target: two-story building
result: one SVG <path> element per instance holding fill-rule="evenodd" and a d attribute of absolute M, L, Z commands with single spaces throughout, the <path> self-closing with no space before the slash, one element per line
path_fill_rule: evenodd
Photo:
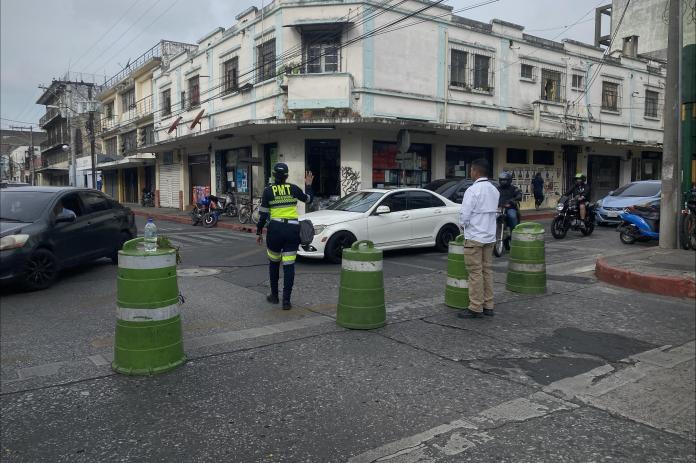
<path fill-rule="evenodd" d="M 203 191 L 218 193 L 230 190 L 258 195 L 277 160 L 289 164 L 292 182 L 301 183 L 305 169 L 315 173 L 314 189 L 321 199 L 342 195 L 359 188 L 421 186 L 437 178 L 467 176 L 473 159 L 489 158 L 496 176 L 503 169 L 511 170 L 525 194 L 525 206 L 532 206 L 530 180 L 537 171 L 543 173 L 548 204 L 552 204 L 568 186 L 576 171 L 586 172 L 598 198 L 630 179 L 659 177 L 663 123 L 664 71 L 660 64 L 634 55 L 607 55 L 601 48 L 569 40 L 556 42 L 525 34 L 524 27 L 497 20 L 485 24 L 454 15 L 450 6 L 415 0 L 389 5 L 371 0 L 317 1 L 275 0 L 262 10 L 251 8 L 238 15 L 234 27 L 213 30 L 198 41 L 197 48 L 173 57 L 167 68 L 153 71 L 155 143 L 140 150 L 157 153 L 159 205 L 185 208 Z"/>
<path fill-rule="evenodd" d="M 162 40 L 132 62 L 128 66 L 106 81 L 98 97 L 101 107 L 101 116 L 99 136 L 105 160 L 98 165 L 103 177 L 103 190 L 119 201 L 127 203 L 138 203 L 142 198 L 143 191 L 153 191 L 155 187 L 155 162 L 153 153 L 137 153 L 137 147 L 154 144 L 153 72 L 155 68 L 166 69 L 172 56 L 186 50 L 196 49 L 194 45 Z"/>
<path fill-rule="evenodd" d="M 46 112 L 39 121 L 40 127 L 45 130 L 47 139 L 40 144 L 41 154 L 41 166 L 37 171 L 41 185 L 70 185 L 93 187 L 91 179 L 92 168 L 91 145 L 94 120 L 90 123 L 89 112 L 94 110 L 92 103 L 94 96 L 101 90 L 100 83 L 104 78 L 97 75 L 73 72 L 68 72 L 62 78 L 53 80 L 50 85 L 43 87 L 44 91 L 36 103 L 46 106 Z M 75 160 L 74 179 L 70 178 L 71 157 L 74 155 Z M 96 152 L 100 149 L 94 141 Z"/>

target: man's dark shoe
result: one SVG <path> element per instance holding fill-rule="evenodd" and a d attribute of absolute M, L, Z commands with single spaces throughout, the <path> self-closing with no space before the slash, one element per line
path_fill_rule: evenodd
<path fill-rule="evenodd" d="M 279 303 L 279 299 L 277 295 L 272 295 L 272 294 L 267 296 L 267 301 L 270 303 L 274 304 L 278 304 Z"/>
<path fill-rule="evenodd" d="M 289 310 L 293 307 L 292 306 L 290 302 L 286 302 L 284 301 L 282 305 L 282 309 L 285 310 Z"/>
<path fill-rule="evenodd" d="M 483 317 L 483 313 L 473 311 L 467 308 L 458 313 L 456 317 L 466 319 L 471 318 L 481 318 Z"/>
<path fill-rule="evenodd" d="M 485 309 L 484 307 L 483 311 L 483 315 L 490 316 L 494 316 L 494 310 L 492 309 Z"/>

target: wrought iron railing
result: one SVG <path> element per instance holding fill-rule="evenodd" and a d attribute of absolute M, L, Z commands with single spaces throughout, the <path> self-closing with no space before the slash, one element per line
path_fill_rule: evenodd
<path fill-rule="evenodd" d="M 150 95 L 137 101 L 132 105 L 123 114 L 117 115 L 112 115 L 107 117 L 103 117 L 100 122 L 100 131 L 105 132 L 126 124 L 145 118 L 153 114 L 153 96 Z"/>
<path fill-rule="evenodd" d="M 41 117 L 39 124 L 42 128 L 43 127 L 49 122 L 60 115 L 60 110 L 56 108 L 48 108 L 48 109 L 45 115 Z"/>

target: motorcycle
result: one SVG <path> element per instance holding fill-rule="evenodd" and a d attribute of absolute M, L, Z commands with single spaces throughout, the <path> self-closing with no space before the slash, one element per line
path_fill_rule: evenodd
<path fill-rule="evenodd" d="M 696 251 L 696 187 L 694 187 L 686 197 L 691 197 L 685 201 L 685 207 L 681 210 L 680 225 L 681 236 L 680 237 L 681 247 L 686 250 L 691 249 Z"/>
<path fill-rule="evenodd" d="M 585 236 L 591 235 L 595 227 L 595 213 L 593 204 L 586 203 L 586 216 L 584 223 L 580 218 L 580 210 L 578 200 L 567 196 L 562 196 L 556 206 L 557 214 L 553 221 L 551 227 L 552 236 L 556 239 L 563 239 L 569 230 L 578 230 Z"/>
<path fill-rule="evenodd" d="M 153 207 L 155 206 L 154 201 L 154 195 L 151 191 L 143 190 L 143 196 L 141 202 L 142 206 L 145 207 Z"/>
<path fill-rule="evenodd" d="M 511 230 L 508 224 L 506 213 L 506 208 L 501 206 L 498 210 L 496 217 L 496 240 L 493 249 L 493 254 L 497 257 L 501 257 L 507 249 L 508 252 L 510 249 Z"/>
<path fill-rule="evenodd" d="M 234 217 L 238 215 L 238 210 L 235 197 L 232 192 L 227 192 L 224 198 L 219 199 L 219 203 L 222 209 L 222 214 L 230 217 Z"/>
<path fill-rule="evenodd" d="M 620 234 L 620 239 L 623 244 L 633 244 L 637 241 L 642 241 L 659 240 L 659 212 L 652 208 L 637 206 L 631 206 L 620 213 L 619 217 L 622 221 L 617 230 Z"/>
<path fill-rule="evenodd" d="M 201 198 L 196 204 L 191 212 L 192 225 L 196 225 L 201 222 L 205 228 L 211 228 L 216 225 L 222 212 L 222 208 L 217 197 L 212 195 Z"/>

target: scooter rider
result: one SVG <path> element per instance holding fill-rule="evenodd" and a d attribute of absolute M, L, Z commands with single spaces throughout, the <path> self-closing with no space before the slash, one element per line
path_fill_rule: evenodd
<path fill-rule="evenodd" d="M 311 186 L 314 178 L 312 172 L 305 172 L 305 193 L 297 185 L 286 183 L 289 171 L 288 166 L 284 163 L 277 163 L 273 168 L 274 183 L 268 186 L 264 190 L 259 210 L 260 216 L 257 226 L 257 243 L 261 246 L 263 241 L 262 232 L 264 227 L 268 222 L 267 243 L 267 253 L 269 260 L 269 269 L 271 293 L 266 299 L 271 303 L 276 304 L 280 303 L 278 286 L 281 262 L 283 266 L 284 283 L 282 299 L 282 310 L 288 310 L 292 307 L 290 301 L 295 273 L 295 261 L 300 242 L 297 202 L 311 203 L 313 196 Z"/>
<path fill-rule="evenodd" d="M 518 204 L 522 199 L 522 193 L 519 188 L 512 184 L 512 173 L 508 171 L 502 171 L 499 177 L 499 187 L 498 189 L 500 193 L 499 203 L 499 207 L 504 207 L 506 216 L 507 223 L 511 230 L 515 228 L 519 223 L 519 217 Z"/>
<path fill-rule="evenodd" d="M 570 196 L 577 199 L 580 213 L 581 225 L 583 228 L 585 225 L 585 221 L 587 214 L 587 207 L 586 205 L 590 198 L 590 188 L 586 181 L 586 176 L 581 173 L 577 173 L 575 177 L 575 185 L 570 191 L 564 194 L 564 196 Z"/>

